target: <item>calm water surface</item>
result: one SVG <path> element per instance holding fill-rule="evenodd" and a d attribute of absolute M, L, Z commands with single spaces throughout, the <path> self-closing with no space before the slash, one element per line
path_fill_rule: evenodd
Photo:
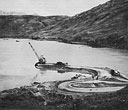
<path fill-rule="evenodd" d="M 66 44 L 53 41 L 37 41 L 25 39 L 17 39 L 21 42 L 16 42 L 16 39 L 7 39 L 9 40 L 4 39 L 0 39 L 0 83 L 1 81 L 0 90 L 8 89 L 20 86 L 27 85 L 34 81 L 39 81 L 41 82 L 46 81 L 50 81 L 68 79 L 76 73 L 70 73 L 60 74 L 54 71 L 48 71 L 44 72 L 39 70 L 34 67 L 34 65 L 37 61 L 37 58 L 28 44 L 28 42 L 31 42 L 34 47 L 39 55 L 41 55 L 41 54 L 45 56 L 47 60 L 47 62 L 59 62 L 57 61 L 67 62 L 71 65 L 81 66 L 102 67 L 109 67 L 118 70 L 127 76 L 128 76 L 128 51 L 124 50 L 115 49 L 101 48 L 92 48 L 88 46 L 70 44 Z"/>

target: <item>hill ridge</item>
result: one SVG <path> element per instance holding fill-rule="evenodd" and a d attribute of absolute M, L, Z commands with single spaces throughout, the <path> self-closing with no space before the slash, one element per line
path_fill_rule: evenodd
<path fill-rule="evenodd" d="M 43 16 L 25 15 L 18 17 L 20 16 L 14 16 L 10 15 L 6 16 L 0 16 L 0 37 L 8 37 L 27 38 L 38 39 L 43 40 L 43 39 L 60 41 L 68 43 L 76 43 L 88 45 L 95 47 L 108 47 L 113 48 L 128 49 L 128 0 L 111 0 L 101 5 L 101 4 L 89 10 L 76 15 L 71 17 L 65 16 L 46 16 L 48 17 Z"/>

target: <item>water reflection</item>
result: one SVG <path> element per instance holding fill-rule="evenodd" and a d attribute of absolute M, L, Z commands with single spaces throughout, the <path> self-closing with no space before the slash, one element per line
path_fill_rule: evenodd
<path fill-rule="evenodd" d="M 45 71 L 40 70 L 38 74 L 35 76 L 33 81 L 45 82 L 46 81 L 54 81 L 67 80 L 72 79 L 70 78 L 74 76 L 78 73 L 71 72 L 63 73 L 59 73 L 56 71 L 49 70 Z"/>

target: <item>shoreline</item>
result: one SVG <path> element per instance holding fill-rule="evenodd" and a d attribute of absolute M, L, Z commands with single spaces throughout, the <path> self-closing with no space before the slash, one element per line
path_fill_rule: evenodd
<path fill-rule="evenodd" d="M 64 42 L 66 41 L 61 40 L 54 38 L 56 39 L 50 38 L 42 38 L 44 39 L 40 38 L 36 39 L 34 38 L 20 37 L 0 37 L 0 39 L 6 40 L 4 39 L 8 40 L 9 39 L 28 39 L 38 41 L 54 41 L 62 43 L 71 44 L 81 45 L 85 45 L 93 48 L 106 48 L 115 49 L 124 50 L 128 50 L 124 48 L 119 48 L 112 46 L 105 45 L 107 46 L 103 45 L 93 45 L 89 43 L 84 42 L 80 42 L 68 41 Z"/>
<path fill-rule="evenodd" d="M 109 80 L 102 79 L 96 80 L 91 79 L 86 77 L 87 78 L 81 79 L 77 78 L 77 79 L 64 80 L 58 81 L 53 81 L 38 83 L 40 82 L 34 82 L 29 86 L 24 86 L 17 88 L 6 90 L 0 92 L 0 109 L 5 110 L 21 110 L 25 109 L 30 110 L 39 110 L 43 109 L 48 110 L 93 110 L 97 109 L 100 110 L 106 110 L 111 109 L 112 110 L 116 110 L 117 106 L 119 109 L 117 110 L 122 110 L 122 108 L 123 107 L 119 108 L 121 106 L 117 103 L 125 104 L 127 106 L 123 106 L 124 109 L 126 109 L 128 104 L 128 93 L 127 95 L 128 89 L 128 83 L 127 81 Z M 98 89 L 102 89 L 104 90 L 104 87 L 106 87 L 106 91 L 99 91 L 98 90 Z M 114 87 L 113 91 L 107 91 L 107 90 L 111 88 L 112 87 Z M 75 91 L 74 92 L 74 88 L 78 88 L 78 90 Z M 83 87 L 85 91 L 80 91 Z M 109 71 L 109 68 L 106 68 L 106 71 Z M 117 87 L 117 90 L 115 90 L 115 87 Z M 85 75 L 85 73 L 82 74 Z M 110 108 L 115 108 L 113 109 Z M 96 91 L 97 88 L 97 92 Z"/>
<path fill-rule="evenodd" d="M 115 108 L 112 110 L 115 110 L 117 106 L 119 109 L 117 110 L 122 110 L 122 108 L 120 108 L 119 103 L 123 104 L 124 109 L 126 109 L 128 104 L 128 94 L 127 96 L 128 88 L 127 82 L 126 80 L 126 84 L 124 80 L 120 80 L 121 77 L 115 76 L 111 77 L 110 71 L 111 69 L 106 67 L 103 68 L 97 67 L 84 68 L 87 73 L 82 73 L 79 75 L 73 77 L 69 80 L 54 81 L 46 82 L 38 83 L 40 82 L 33 82 L 32 85 L 28 86 L 24 86 L 12 89 L 0 91 L 0 109 L 5 110 L 34 110 L 39 110 L 43 109 L 48 110 L 85 110 L 83 109 L 90 110 L 96 110 L 94 109 L 103 110 L 107 110 L 111 108 Z M 104 89 L 106 88 L 105 92 L 102 91 L 98 91 L 98 89 Z M 107 89 L 111 89 L 112 87 L 114 91 L 106 91 Z M 93 79 L 91 75 L 94 73 L 92 72 L 94 72 L 95 79 Z M 85 75 L 89 72 L 90 74 L 89 78 Z M 97 73 L 93 71 L 96 70 L 99 74 L 97 74 Z M 117 87 L 118 88 L 120 89 L 114 90 Z M 84 90 L 80 91 L 80 90 L 84 88 Z M 96 78 L 98 75 L 98 79 Z"/>

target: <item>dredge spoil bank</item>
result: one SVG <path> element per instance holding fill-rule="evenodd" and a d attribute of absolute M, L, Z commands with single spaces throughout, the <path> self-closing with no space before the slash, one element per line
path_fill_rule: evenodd
<path fill-rule="evenodd" d="M 39 110 L 43 109 L 48 110 L 78 110 L 107 110 L 111 108 L 113 108 L 113 110 L 116 110 L 118 107 L 118 110 L 127 109 L 128 107 L 128 85 L 128 81 L 126 77 L 120 73 L 115 71 L 115 73 L 108 68 L 90 68 L 85 71 L 87 72 L 76 73 L 76 75 L 72 77 L 68 80 L 59 81 L 39 82 L 34 82 L 29 86 L 23 86 L 23 87 L 6 90 L 0 92 L 0 109 L 3 110 L 10 110 L 14 109 L 19 110 L 23 109 L 32 110 Z M 64 73 L 57 73 L 60 74 L 66 74 Z"/>

